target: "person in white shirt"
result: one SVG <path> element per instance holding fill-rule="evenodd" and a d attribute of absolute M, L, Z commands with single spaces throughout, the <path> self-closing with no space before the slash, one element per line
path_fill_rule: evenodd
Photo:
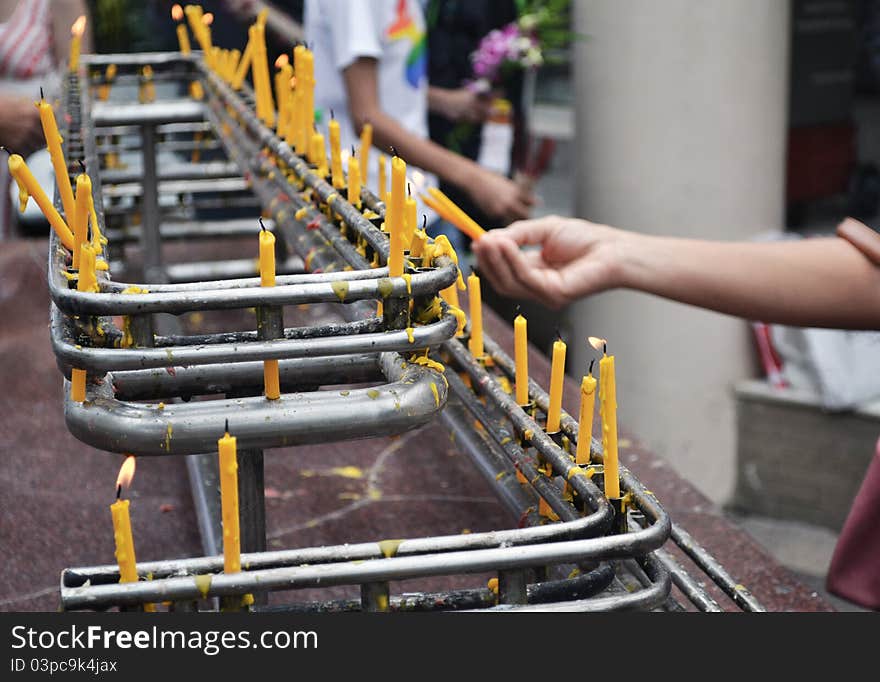
<path fill-rule="evenodd" d="M 435 175 L 465 191 L 485 213 L 504 221 L 527 218 L 534 200 L 531 192 L 514 182 L 430 141 L 427 126 L 428 89 L 427 74 L 427 46 L 424 18 L 419 0 L 306 0 L 304 15 L 306 41 L 314 54 L 315 72 L 315 106 L 323 111 L 322 125 L 326 126 L 331 110 L 340 124 L 343 149 L 359 145 L 360 130 L 367 121 L 372 125 L 374 146 L 388 151 L 392 146 L 408 165 L 426 170 L 428 183 L 436 183 Z M 369 177 L 376 178 L 376 169 L 370 168 Z"/>

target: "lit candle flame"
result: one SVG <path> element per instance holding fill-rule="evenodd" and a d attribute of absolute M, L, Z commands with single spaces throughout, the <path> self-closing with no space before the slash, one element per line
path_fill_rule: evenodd
<path fill-rule="evenodd" d="M 73 24 L 71 28 L 71 35 L 79 37 L 83 35 L 86 25 L 87 19 L 85 15 L 80 15 Z"/>
<path fill-rule="evenodd" d="M 588 339 L 589 344 L 596 350 L 603 350 L 607 344 L 607 340 L 599 337 L 590 336 Z"/>
<path fill-rule="evenodd" d="M 278 57 L 275 62 L 275 68 L 281 68 L 289 64 L 289 56 L 285 53 L 281 53 Z"/>
<path fill-rule="evenodd" d="M 293 88 L 296 86 L 296 77 L 294 76 L 293 78 L 292 76 L 289 82 L 290 87 Z"/>
<path fill-rule="evenodd" d="M 207 12 L 202 17 L 202 23 L 206 26 L 211 26 L 213 22 L 214 18 L 213 13 Z"/>
<path fill-rule="evenodd" d="M 177 21 L 181 21 L 184 17 L 184 13 L 182 7 L 178 4 L 174 4 L 171 9 L 171 15 L 173 20 Z"/>
<path fill-rule="evenodd" d="M 121 466 L 117 479 L 116 486 L 118 498 L 123 488 L 127 489 L 131 484 L 135 471 L 135 457 L 132 455 L 128 455 Z"/>

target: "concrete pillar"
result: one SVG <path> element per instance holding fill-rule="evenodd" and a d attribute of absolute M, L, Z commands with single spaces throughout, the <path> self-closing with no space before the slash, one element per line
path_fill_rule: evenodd
<path fill-rule="evenodd" d="M 778 0 L 579 0 L 573 2 L 576 30 L 589 37 L 577 44 L 575 59 L 577 172 L 575 188 L 576 216 L 646 233 L 738 241 L 783 225 L 789 29 L 789 3 Z M 756 373 L 750 333 L 746 322 L 631 292 L 609 292 L 577 303 L 566 314 L 576 340 L 591 335 L 607 337 L 617 360 L 619 419 L 629 430 L 717 503 L 727 500 L 733 488 L 735 460 L 733 382 Z M 572 343 L 572 367 L 585 367 L 590 353 L 583 343 Z"/>

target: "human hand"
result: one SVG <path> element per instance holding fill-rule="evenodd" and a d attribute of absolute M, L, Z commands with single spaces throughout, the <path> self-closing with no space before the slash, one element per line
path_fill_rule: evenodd
<path fill-rule="evenodd" d="M 481 94 L 473 92 L 467 88 L 449 89 L 435 87 L 429 92 L 432 108 L 445 117 L 456 122 L 463 122 L 480 123 L 486 120 L 490 115 L 492 106 L 492 97 L 487 94 Z"/>
<path fill-rule="evenodd" d="M 536 300 L 553 309 L 561 308 L 582 296 L 602 291 L 620 285 L 621 245 L 636 237 L 632 234 L 607 226 L 576 219 L 549 216 L 538 219 L 517 222 L 504 229 L 490 230 L 472 245 L 481 271 L 499 292 L 513 298 Z M 521 250 L 520 246 L 539 245 L 540 249 Z"/>
<path fill-rule="evenodd" d="M 15 96 L 0 95 L 0 144 L 8 149 L 12 153 L 19 154 L 26 158 L 35 151 L 45 145 L 44 137 L 38 111 L 32 100 Z"/>
<path fill-rule="evenodd" d="M 531 207 L 536 201 L 530 187 L 525 186 L 498 174 L 478 166 L 479 176 L 465 188 L 478 206 L 489 216 L 507 221 L 520 220 L 529 218 Z"/>

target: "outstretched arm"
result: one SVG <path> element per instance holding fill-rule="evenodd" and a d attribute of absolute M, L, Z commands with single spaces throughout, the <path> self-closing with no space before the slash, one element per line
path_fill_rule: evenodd
<path fill-rule="evenodd" d="M 505 229 L 491 231 L 473 245 L 483 273 L 502 293 L 514 297 L 531 298 L 557 308 L 583 296 L 614 288 L 635 290 L 740 317 L 792 325 L 861 329 L 880 329 L 880 269 L 865 255 L 872 246 L 880 255 L 880 236 L 851 218 L 841 225 L 843 237 L 817 238 L 788 242 L 721 242 L 643 235 L 585 221 L 549 217 L 516 223 Z M 861 248 L 846 233 L 855 234 L 869 246 Z M 520 246 L 536 245 L 541 248 L 520 250 Z"/>
<path fill-rule="evenodd" d="M 393 118 L 385 113 L 378 97 L 377 65 L 375 59 L 363 57 L 356 60 L 343 71 L 351 115 L 357 135 L 366 122 L 372 123 L 375 146 L 386 148 L 393 146 L 408 162 L 435 174 L 465 191 L 490 216 L 511 220 L 527 217 L 533 200 L 531 193 L 507 178 L 487 170 L 469 159 L 408 131 Z M 388 107 L 394 103 L 385 103 Z"/>

